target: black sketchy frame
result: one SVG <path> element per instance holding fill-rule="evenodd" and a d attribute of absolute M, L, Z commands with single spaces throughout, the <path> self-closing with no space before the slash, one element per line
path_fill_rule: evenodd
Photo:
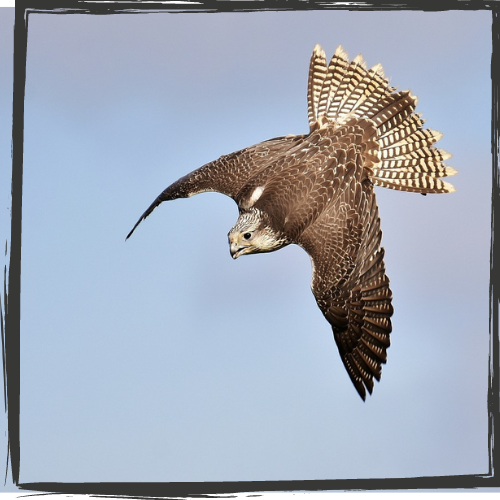
<path fill-rule="evenodd" d="M 500 468 L 498 439 L 495 439 L 494 428 L 499 419 L 500 394 L 498 317 L 499 311 L 499 289 L 496 285 L 500 258 L 500 245 L 494 240 L 495 209 L 499 210 L 500 182 L 498 172 L 499 138 L 498 131 L 499 105 L 500 23 L 499 18 L 500 6 L 494 1 L 454 1 L 438 0 L 431 2 L 349 2 L 295 1 L 202 1 L 181 3 L 128 1 L 113 2 L 74 0 L 17 0 L 15 8 L 12 143 L 12 194 L 10 248 L 5 247 L 9 265 L 4 271 L 4 289 L 0 308 L 5 399 L 5 410 L 8 416 L 8 443 L 5 479 L 24 491 L 138 497 L 165 496 L 185 497 L 208 495 L 270 491 L 395 490 L 483 488 L 500 487 L 500 481 L 496 469 Z M 319 9 L 444 11 L 449 10 L 489 10 L 492 17 L 492 52 L 491 67 L 492 89 L 491 141 L 492 155 L 492 193 L 489 308 L 490 342 L 489 363 L 488 420 L 489 442 L 489 469 L 482 474 L 439 477 L 415 477 L 411 478 L 280 481 L 129 483 L 97 482 L 93 483 L 19 483 L 20 461 L 19 418 L 20 410 L 20 303 L 21 239 L 23 164 L 23 121 L 28 31 L 30 15 L 41 12 L 62 15 L 69 13 L 85 15 L 134 14 L 148 11 L 169 13 L 184 12 L 201 13 L 205 12 L 275 10 L 321 10 Z"/>

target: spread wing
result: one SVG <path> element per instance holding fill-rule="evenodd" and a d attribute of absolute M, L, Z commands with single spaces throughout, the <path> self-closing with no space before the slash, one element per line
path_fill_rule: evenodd
<path fill-rule="evenodd" d="M 345 163 L 337 167 L 333 189 L 334 195 L 327 207 L 310 226 L 303 230 L 297 241 L 310 255 L 313 266 L 312 289 L 319 307 L 330 324 L 344 365 L 360 396 L 366 398 L 366 388 L 371 394 L 373 389 L 373 377 L 380 381 L 382 363 L 386 363 L 386 349 L 390 346 L 391 316 L 393 311 L 391 303 L 392 296 L 383 260 L 384 252 L 380 246 L 381 232 L 377 205 L 372 182 L 368 179 L 362 156 L 352 145 L 347 151 Z M 325 187 L 323 197 L 332 191 Z"/>
<path fill-rule="evenodd" d="M 237 195 L 250 178 L 263 170 L 274 160 L 303 139 L 303 135 L 291 135 L 272 139 L 224 156 L 197 169 L 176 181 L 165 189 L 153 202 L 139 219 L 126 238 L 130 237 L 140 223 L 159 205 L 163 202 L 192 196 L 199 193 L 212 191 L 219 192 L 237 200 Z"/>

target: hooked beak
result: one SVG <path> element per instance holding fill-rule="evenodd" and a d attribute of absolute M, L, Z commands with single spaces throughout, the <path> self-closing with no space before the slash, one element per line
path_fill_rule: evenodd
<path fill-rule="evenodd" d="M 233 259 L 237 259 L 244 251 L 247 247 L 240 246 L 236 243 L 231 241 L 230 246 L 230 253 Z"/>

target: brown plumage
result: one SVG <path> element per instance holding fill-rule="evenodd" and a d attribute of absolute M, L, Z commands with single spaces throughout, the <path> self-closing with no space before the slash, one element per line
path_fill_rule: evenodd
<path fill-rule="evenodd" d="M 230 251 L 234 259 L 243 254 L 273 251 L 292 243 L 299 245 L 310 254 L 313 268 L 312 290 L 320 309 L 331 326 L 340 355 L 350 378 L 362 398 L 373 391 L 373 378 L 380 380 L 382 363 L 386 363 L 386 351 L 390 344 L 392 296 L 383 260 L 384 252 L 380 245 L 382 236 L 374 185 L 425 194 L 453 192 L 455 188 L 441 179 L 457 172 L 441 162 L 451 155 L 433 146 L 442 134 L 423 127 L 423 121 L 414 111 L 417 100 L 409 91 L 396 92 L 389 84 L 379 64 L 368 70 L 360 55 L 350 62 L 341 46 L 336 50 L 328 66 L 322 48 L 316 45 L 311 59 L 308 83 L 308 102 L 309 134 L 275 138 L 222 157 L 181 178 L 163 191 L 141 217 L 127 237 L 161 202 L 215 190 L 229 196 L 238 204 L 240 216 L 229 234 Z"/>

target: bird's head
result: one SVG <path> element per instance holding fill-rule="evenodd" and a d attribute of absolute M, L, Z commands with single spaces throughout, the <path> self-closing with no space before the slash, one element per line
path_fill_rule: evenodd
<path fill-rule="evenodd" d="M 278 249 L 289 243 L 286 239 L 280 237 L 270 226 L 267 215 L 254 207 L 241 213 L 236 223 L 230 231 L 228 235 L 231 256 L 235 259 L 244 254 L 270 252 Z"/>

